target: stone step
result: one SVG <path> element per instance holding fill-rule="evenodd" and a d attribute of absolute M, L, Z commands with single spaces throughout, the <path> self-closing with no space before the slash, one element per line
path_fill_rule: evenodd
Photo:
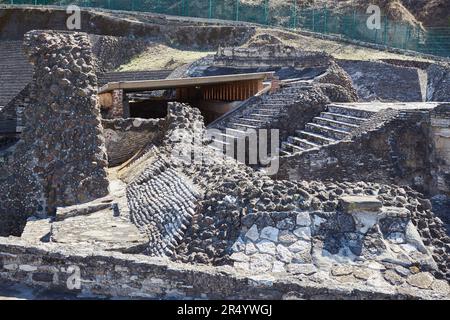
<path fill-rule="evenodd" d="M 341 130 L 336 129 L 331 127 L 321 125 L 314 123 L 309 123 L 305 125 L 306 132 L 307 131 L 321 135 L 323 136 L 337 140 L 341 140 L 346 138 L 350 135 L 349 132 Z"/>
<path fill-rule="evenodd" d="M 254 114 L 250 114 L 250 116 L 254 119 L 262 120 L 262 121 L 266 122 L 271 120 L 276 117 L 275 115 L 271 114 L 267 115 L 269 114 L 252 113 Z"/>
<path fill-rule="evenodd" d="M 278 92 L 280 93 L 276 93 L 269 95 L 265 96 L 265 100 L 277 100 L 282 101 L 297 96 L 297 94 L 292 93 Z"/>
<path fill-rule="evenodd" d="M 368 118 L 375 114 L 377 112 L 366 110 L 358 109 L 353 107 L 342 105 L 331 104 L 327 106 L 327 111 L 331 113 L 335 113 L 354 117 L 364 118 Z"/>
<path fill-rule="evenodd" d="M 279 109 L 285 106 L 286 104 L 285 102 L 281 103 L 271 103 L 265 102 L 260 104 L 259 103 L 258 108 L 277 109 Z"/>
<path fill-rule="evenodd" d="M 227 146 L 233 144 L 229 142 L 226 141 L 228 140 L 223 140 L 219 138 L 220 139 L 213 139 L 212 144 L 216 145 L 217 146 Z"/>
<path fill-rule="evenodd" d="M 297 137 L 293 136 L 289 136 L 287 140 L 291 144 L 299 146 L 306 150 L 307 150 L 320 147 L 320 145 L 311 141 Z"/>
<path fill-rule="evenodd" d="M 257 108 L 259 109 L 255 109 L 254 112 L 256 112 L 260 114 L 267 115 L 275 115 L 280 113 L 280 110 L 269 109 L 265 108 Z"/>
<path fill-rule="evenodd" d="M 285 103 L 294 100 L 299 96 L 297 95 L 286 94 L 282 94 L 278 96 L 271 96 L 267 98 L 263 99 L 263 102 L 276 103 Z"/>
<path fill-rule="evenodd" d="M 231 141 L 238 139 L 239 139 L 239 134 L 233 134 L 233 132 L 229 132 L 229 130 L 227 133 L 223 132 L 218 135 L 218 136 L 214 138 L 214 140 Z"/>
<path fill-rule="evenodd" d="M 259 127 L 265 124 L 268 121 L 258 120 L 260 119 L 244 118 L 239 118 L 234 121 L 234 122 L 239 124 L 243 124 L 253 126 Z"/>
<path fill-rule="evenodd" d="M 244 136 L 246 135 L 246 131 L 240 130 L 238 130 L 234 128 L 226 128 L 226 131 L 225 132 L 231 135 L 238 136 Z"/>
<path fill-rule="evenodd" d="M 294 155 L 290 152 L 286 150 L 279 150 L 279 155 L 282 156 L 291 156 Z"/>
<path fill-rule="evenodd" d="M 215 146 L 211 144 L 210 143 L 207 147 L 217 152 L 221 153 L 225 153 L 225 149 L 224 148 L 220 148 Z"/>
<path fill-rule="evenodd" d="M 320 134 L 315 133 L 302 130 L 297 130 L 296 133 L 299 137 L 312 142 L 319 145 L 325 145 L 339 141 Z"/>
<path fill-rule="evenodd" d="M 367 121 L 367 118 L 363 118 L 351 116 L 349 116 L 341 114 L 326 112 L 322 112 L 321 115 L 322 118 L 325 118 L 342 122 L 344 122 L 352 124 L 359 125 Z"/>
<path fill-rule="evenodd" d="M 264 99 L 262 102 L 271 103 L 285 103 L 294 100 L 299 96 L 297 95 L 287 95 L 283 94 L 282 96 L 276 97 L 272 97 Z"/>
<path fill-rule="evenodd" d="M 282 90 L 279 90 L 275 92 L 268 94 L 267 97 L 282 97 L 286 95 L 291 95 L 293 94 L 289 92 L 284 90 L 285 89 L 280 89 Z"/>
<path fill-rule="evenodd" d="M 312 87 L 311 85 L 305 84 L 305 85 L 297 87 L 284 87 L 282 90 L 283 93 L 293 94 L 297 94 L 307 89 Z"/>
<path fill-rule="evenodd" d="M 296 145 L 288 143 L 289 142 L 282 142 L 282 150 L 290 151 L 290 152 L 294 154 L 302 152 L 306 150 Z"/>
<path fill-rule="evenodd" d="M 345 131 L 350 132 L 355 129 L 358 128 L 358 125 L 351 124 L 347 123 L 320 117 L 314 117 L 313 122 L 324 126 L 331 127 L 336 129 Z"/>
<path fill-rule="evenodd" d="M 241 122 L 239 121 L 251 122 L 260 123 L 265 122 L 257 119 L 249 118 L 240 118 L 235 121 L 237 121 Z"/>
<path fill-rule="evenodd" d="M 236 122 L 230 122 L 229 125 L 232 129 L 245 130 L 243 131 L 250 129 L 258 129 L 258 126 L 245 124 Z"/>

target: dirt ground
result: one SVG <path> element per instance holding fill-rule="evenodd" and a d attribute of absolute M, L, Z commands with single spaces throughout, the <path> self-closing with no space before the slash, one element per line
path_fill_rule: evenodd
<path fill-rule="evenodd" d="M 244 46 L 271 44 L 280 43 L 298 48 L 303 50 L 316 51 L 325 51 L 338 59 L 363 60 L 398 59 L 403 60 L 428 61 L 426 59 L 367 48 L 337 41 L 325 40 L 300 35 L 294 32 L 282 30 L 260 28 L 257 32 Z M 168 70 L 172 70 L 184 64 L 189 63 L 206 56 L 215 53 L 211 51 L 186 51 L 168 46 L 164 44 L 156 43 L 147 48 L 146 51 L 131 60 L 130 62 L 119 67 L 116 71 Z"/>

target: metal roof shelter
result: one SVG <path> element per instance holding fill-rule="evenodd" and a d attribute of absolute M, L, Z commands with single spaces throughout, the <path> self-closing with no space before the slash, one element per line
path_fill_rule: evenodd
<path fill-rule="evenodd" d="M 184 78 L 174 79 L 152 80 L 133 81 L 111 82 L 103 86 L 99 90 L 99 94 L 110 92 L 116 90 L 122 90 L 125 92 L 134 92 L 167 89 L 171 89 L 202 86 L 221 85 L 229 83 L 235 83 L 251 81 L 261 81 L 268 80 L 273 78 L 274 72 L 262 72 L 260 73 L 253 73 L 229 75 L 212 76 L 204 77 Z"/>
<path fill-rule="evenodd" d="M 274 72 L 260 72 L 258 73 L 248 73 L 218 76 L 174 79 L 154 80 L 131 81 L 111 82 L 100 88 L 99 94 L 110 92 L 114 90 L 123 90 L 126 92 L 133 92 L 181 88 L 213 85 L 217 85 L 235 82 L 239 82 L 257 80 L 263 81 L 273 78 Z"/>
<path fill-rule="evenodd" d="M 227 75 L 200 77 L 171 79 L 128 81 L 110 82 L 103 86 L 99 90 L 99 96 L 100 104 L 104 110 L 113 110 L 113 114 L 119 114 L 126 118 L 130 116 L 130 100 L 127 94 L 171 89 L 175 91 L 176 95 L 171 98 L 157 97 L 141 101 L 149 106 L 154 105 L 164 100 L 203 104 L 212 102 L 227 103 L 239 101 L 244 101 L 260 92 L 264 89 L 264 81 L 269 80 L 273 83 L 276 79 L 273 72 L 261 72 L 257 73 L 248 73 Z M 220 108 L 216 105 L 210 107 L 214 109 Z M 136 101 L 132 101 L 133 105 L 136 106 Z"/>

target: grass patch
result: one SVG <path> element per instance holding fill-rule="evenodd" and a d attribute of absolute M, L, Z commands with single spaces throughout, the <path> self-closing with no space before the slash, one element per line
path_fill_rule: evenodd
<path fill-rule="evenodd" d="M 132 59 L 130 62 L 119 67 L 116 71 L 133 71 L 156 70 L 171 70 L 187 63 L 189 63 L 213 53 L 214 52 L 200 51 L 184 51 L 169 47 L 162 44 L 155 44 L 147 48 L 147 50 L 138 56 Z"/>

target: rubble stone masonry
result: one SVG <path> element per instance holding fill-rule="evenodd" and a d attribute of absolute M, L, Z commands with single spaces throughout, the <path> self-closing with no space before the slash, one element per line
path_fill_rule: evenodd
<path fill-rule="evenodd" d="M 83 251 L 75 248 L 66 249 L 50 244 L 31 245 L 21 240 L 0 238 L 0 278 L 6 281 L 18 281 L 34 287 L 48 288 L 62 292 L 73 292 L 81 298 L 98 297 L 131 297 L 137 299 L 261 299 L 428 299 L 442 299 L 446 296 L 429 290 L 400 289 L 396 291 L 379 290 L 366 286 L 357 286 L 322 284 L 298 276 L 276 275 L 251 275 L 237 271 L 230 266 L 215 267 L 176 263 L 160 258 L 101 251 Z M 79 288 L 75 286 L 78 273 L 81 279 Z M 72 291 L 67 284 L 71 284 Z"/>
<path fill-rule="evenodd" d="M 24 131 L 11 159 L 0 167 L 0 192 L 4 200 L 0 205 L 0 235 L 20 234 L 27 217 L 32 214 L 48 215 L 53 214 L 57 206 L 64 206 L 86 202 L 108 194 L 108 182 L 106 174 L 107 158 L 100 118 L 100 111 L 96 94 L 97 79 L 93 66 L 94 61 L 87 35 L 80 33 L 61 33 L 50 31 L 31 31 L 25 35 L 25 49 L 34 67 L 33 81 L 30 87 L 30 104 L 24 111 Z"/>

